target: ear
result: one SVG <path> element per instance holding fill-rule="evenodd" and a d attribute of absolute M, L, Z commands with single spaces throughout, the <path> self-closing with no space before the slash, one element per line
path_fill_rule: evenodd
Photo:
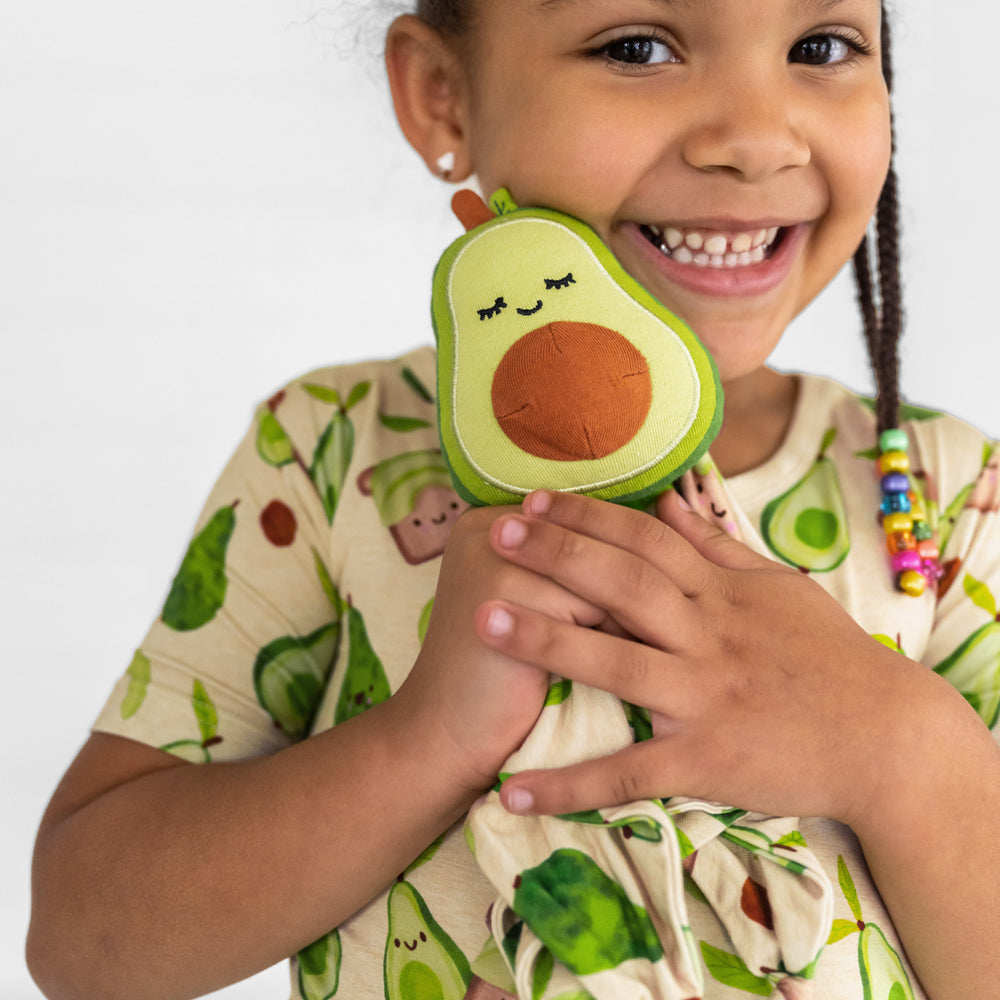
<path fill-rule="evenodd" d="M 458 182 L 467 178 L 473 170 L 467 142 L 465 76 L 453 47 L 441 34 L 413 15 L 404 15 L 393 21 L 387 34 L 385 59 L 396 117 L 406 138 L 431 171 L 437 175 L 439 157 L 452 152 L 456 160 L 446 179 Z"/>

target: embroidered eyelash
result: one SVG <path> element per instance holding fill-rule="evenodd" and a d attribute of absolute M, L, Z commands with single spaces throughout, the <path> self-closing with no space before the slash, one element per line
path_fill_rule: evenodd
<path fill-rule="evenodd" d="M 503 297 L 497 297 L 493 305 L 489 307 L 477 310 L 480 321 L 496 317 L 504 309 L 508 307 Z"/>
<path fill-rule="evenodd" d="M 544 279 L 545 290 L 551 290 L 564 288 L 571 284 L 575 284 L 575 280 L 571 272 L 564 277 L 559 279 Z"/>

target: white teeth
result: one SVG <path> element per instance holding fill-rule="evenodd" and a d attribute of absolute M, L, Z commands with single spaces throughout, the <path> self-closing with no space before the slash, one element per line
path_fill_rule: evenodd
<path fill-rule="evenodd" d="M 738 254 L 748 251 L 752 245 L 752 236 L 748 233 L 740 233 L 731 240 L 731 252 Z"/>
<path fill-rule="evenodd" d="M 704 248 L 710 255 L 715 256 L 721 255 L 726 252 L 728 242 L 726 237 L 722 235 L 713 235 L 704 241 Z"/>
<path fill-rule="evenodd" d="M 700 267 L 733 268 L 760 263 L 766 259 L 770 247 L 778 237 L 780 227 L 741 232 L 730 235 L 718 232 L 705 233 L 697 230 L 683 231 L 675 227 L 661 227 L 649 224 L 646 228 L 665 254 L 681 264 L 693 264 Z"/>

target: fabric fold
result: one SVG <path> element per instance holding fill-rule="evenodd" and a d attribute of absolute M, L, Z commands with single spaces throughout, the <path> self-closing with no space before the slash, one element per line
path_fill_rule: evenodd
<path fill-rule="evenodd" d="M 564 766 L 611 754 L 648 735 L 643 712 L 602 691 L 554 677 L 546 704 L 528 738 L 506 763 L 500 784 L 474 805 L 467 820 L 467 839 L 479 865 L 499 893 L 490 917 L 491 930 L 523 1000 L 688 1000 L 702 996 L 707 957 L 692 934 L 685 895 L 691 893 L 707 901 L 725 929 L 733 948 L 727 960 L 790 999 L 805 1000 L 833 920 L 833 891 L 829 880 L 798 831 L 796 818 L 769 817 L 709 801 L 683 797 L 632 802 L 625 805 L 563 816 L 524 817 L 508 813 L 499 802 L 499 786 L 507 776 L 528 769 Z M 723 484 L 708 459 L 681 484 L 688 490 L 720 497 Z"/>

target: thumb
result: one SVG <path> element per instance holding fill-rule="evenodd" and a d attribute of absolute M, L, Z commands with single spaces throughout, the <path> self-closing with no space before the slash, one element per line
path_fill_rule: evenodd
<path fill-rule="evenodd" d="M 656 516 L 685 539 L 701 556 L 719 566 L 736 569 L 744 569 L 759 565 L 764 559 L 727 532 L 713 515 L 710 508 L 695 508 L 675 489 L 669 489 L 657 499 Z"/>

